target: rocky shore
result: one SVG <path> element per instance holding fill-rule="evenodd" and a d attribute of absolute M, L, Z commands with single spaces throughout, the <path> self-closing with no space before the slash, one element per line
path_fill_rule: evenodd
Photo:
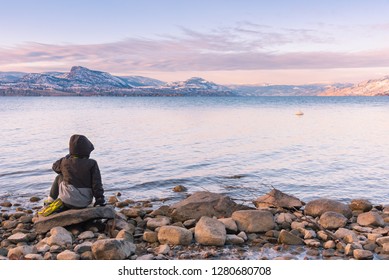
<path fill-rule="evenodd" d="M 267 194 L 254 200 L 252 207 L 237 204 L 230 197 L 210 192 L 196 192 L 180 202 L 154 209 L 149 201 L 138 202 L 122 199 L 119 193 L 108 198 L 108 206 L 66 211 L 43 218 L 37 216 L 38 206 L 26 209 L 9 201 L 0 201 L 0 260 L 69 260 L 118 259 L 141 260 L 214 259 L 352 259 L 389 259 L 389 206 L 375 205 L 364 199 L 353 199 L 349 205 L 332 199 L 319 199 L 305 203 L 294 197 L 273 189 Z M 32 197 L 29 201 L 39 203 L 40 197 Z M 174 191 L 186 191 L 184 187 Z"/>

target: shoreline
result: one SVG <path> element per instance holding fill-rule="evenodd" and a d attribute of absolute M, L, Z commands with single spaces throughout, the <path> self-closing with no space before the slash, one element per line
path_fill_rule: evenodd
<path fill-rule="evenodd" d="M 269 194 L 256 200 L 256 208 L 236 204 L 233 200 L 226 196 L 209 192 L 196 192 L 178 203 L 154 209 L 150 201 L 137 202 L 123 198 L 119 194 L 107 198 L 108 206 L 104 207 L 115 213 L 115 219 L 98 219 L 68 226 L 57 226 L 46 232 L 39 233 L 36 212 L 42 207 L 34 206 L 28 209 L 8 201 L 0 201 L 0 260 L 27 259 L 37 260 L 42 259 L 119 259 L 142 260 L 218 259 L 222 260 L 285 259 L 327 260 L 338 259 L 389 259 L 389 206 L 373 205 L 366 199 L 353 199 L 349 205 L 331 199 L 319 199 L 291 207 L 298 199 L 282 193 L 283 196 L 269 202 Z M 99 252 L 100 243 L 115 244 L 115 251 L 110 256 Z M 31 197 L 30 202 L 37 205 L 43 201 L 38 197 Z"/>

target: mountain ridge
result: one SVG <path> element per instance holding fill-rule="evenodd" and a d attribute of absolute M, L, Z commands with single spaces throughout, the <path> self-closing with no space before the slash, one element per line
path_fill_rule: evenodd
<path fill-rule="evenodd" d="M 221 85 L 195 76 L 184 81 L 166 82 L 151 78 L 140 76 L 116 76 L 107 72 L 92 70 L 82 66 L 73 66 L 69 72 L 57 72 L 57 71 L 38 73 L 10 72 L 0 72 L 0 95 L 7 96 L 40 95 L 52 96 L 71 95 L 143 96 L 266 96 L 366 96 L 389 95 L 389 76 L 378 79 L 361 82 L 357 84 L 318 84 L 296 85 L 272 85 L 268 84 L 258 85 Z"/>

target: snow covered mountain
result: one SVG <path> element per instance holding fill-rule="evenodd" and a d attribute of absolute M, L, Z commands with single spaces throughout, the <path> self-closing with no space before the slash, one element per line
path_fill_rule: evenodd
<path fill-rule="evenodd" d="M 80 66 L 73 66 L 69 72 L 21 73 L 14 74 L 10 72 L 1 73 L 0 80 L 0 95 L 120 95 L 163 96 L 167 95 L 172 96 L 178 95 L 182 96 L 199 95 L 232 95 L 231 90 L 226 87 L 207 81 L 201 78 L 192 78 L 186 81 L 180 82 L 176 82 L 169 84 L 155 79 L 138 76 L 115 76 L 105 72 L 93 70 Z"/>
<path fill-rule="evenodd" d="M 212 90 L 221 91 L 230 90 L 230 89 L 224 86 L 219 85 L 212 82 L 206 81 L 205 79 L 197 77 L 193 77 L 185 81 L 181 81 L 169 83 L 164 86 L 169 88 L 181 90 L 183 89 L 188 90 L 188 89 L 205 90 Z"/>
<path fill-rule="evenodd" d="M 348 87 L 339 88 L 337 87 L 332 87 L 319 94 L 322 96 L 370 96 L 389 95 L 389 76 L 382 77 L 384 78 L 365 81 Z"/>

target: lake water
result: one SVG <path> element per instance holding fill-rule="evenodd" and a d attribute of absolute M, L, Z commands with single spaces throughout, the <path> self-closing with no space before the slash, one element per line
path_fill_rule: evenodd
<path fill-rule="evenodd" d="M 0 97 L 1 136 L 0 141 L 0 201 L 6 200 L 26 202 L 31 195 L 46 196 L 56 174 L 51 169 L 52 163 L 68 153 L 68 139 L 73 134 L 84 134 L 95 144 L 95 151 L 90 156 L 98 161 L 107 196 L 121 191 L 123 198 L 138 200 L 169 199 L 169 204 L 185 197 L 186 193 L 173 193 L 172 188 L 179 184 L 186 186 L 190 193 L 202 190 L 228 194 L 239 202 L 251 205 L 252 200 L 270 190 L 270 185 L 306 201 L 321 197 L 331 198 L 346 202 L 354 198 L 368 198 L 374 203 L 389 204 L 389 97 L 203 97 L 111 97 Z M 297 110 L 303 110 L 304 116 L 295 116 Z"/>

